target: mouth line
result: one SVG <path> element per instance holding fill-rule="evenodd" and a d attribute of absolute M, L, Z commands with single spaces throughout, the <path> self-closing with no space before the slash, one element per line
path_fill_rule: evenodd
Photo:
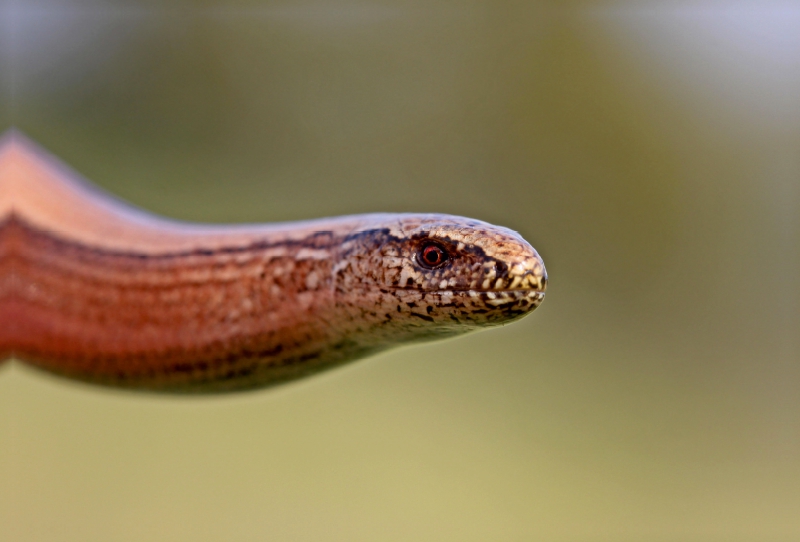
<path fill-rule="evenodd" d="M 419 288 L 408 288 L 398 287 L 392 289 L 404 291 L 412 291 L 424 293 L 436 293 L 440 294 L 447 293 L 472 294 L 470 293 L 483 294 L 494 294 L 517 293 L 538 294 L 545 295 L 547 291 L 528 288 L 512 289 L 485 290 L 481 289 L 445 289 L 427 290 Z"/>
<path fill-rule="evenodd" d="M 539 294 L 543 296 L 545 295 L 545 292 L 541 290 L 531 289 L 521 289 L 481 290 L 470 289 L 466 290 L 443 290 L 443 292 L 450 291 L 448 292 L 467 293 L 490 294 L 488 293 L 501 294 L 519 293 L 528 294 Z"/>

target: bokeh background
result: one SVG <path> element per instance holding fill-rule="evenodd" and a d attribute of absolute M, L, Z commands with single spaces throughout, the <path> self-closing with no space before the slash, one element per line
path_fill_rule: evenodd
<path fill-rule="evenodd" d="M 0 29 L 0 126 L 16 127 L 97 184 L 138 205 L 175 218 L 213 222 L 277 221 L 373 211 L 433 211 L 466 215 L 516 228 L 541 251 L 551 278 L 546 301 L 533 315 L 511 326 L 441 343 L 406 347 L 303 382 L 235 397 L 174 398 L 109 391 L 55 379 L 10 363 L 0 370 L 0 539 L 12 541 L 487 541 L 800 541 L 800 6 L 795 2 L 548 2 L 306 0 L 172 3 L 5 0 Z"/>

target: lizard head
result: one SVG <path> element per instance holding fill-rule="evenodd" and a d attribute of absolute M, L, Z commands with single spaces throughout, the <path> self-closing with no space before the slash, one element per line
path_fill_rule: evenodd
<path fill-rule="evenodd" d="M 439 337 L 506 323 L 524 316 L 539 306 L 545 295 L 547 276 L 543 261 L 533 247 L 514 231 L 477 220 L 446 215 L 410 215 L 374 216 L 368 225 L 357 228 L 342 243 L 342 256 L 333 271 L 337 299 L 344 304 L 350 302 L 371 313 L 374 332 L 384 335 L 381 330 L 397 335 L 399 326 L 420 339 Z"/>

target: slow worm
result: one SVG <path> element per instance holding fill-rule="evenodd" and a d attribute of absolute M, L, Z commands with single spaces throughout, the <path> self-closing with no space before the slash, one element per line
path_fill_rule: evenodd
<path fill-rule="evenodd" d="M 295 379 L 405 343 L 447 337 L 512 321 L 534 310 L 544 298 L 546 271 L 538 253 L 514 231 L 472 219 L 438 214 L 369 214 L 301 222 L 258 225 L 204 225 L 184 223 L 153 216 L 101 192 L 18 134 L 10 132 L 0 142 L 0 361 L 13 358 L 53 373 L 98 384 L 168 392 L 221 392 L 261 387 Z"/>

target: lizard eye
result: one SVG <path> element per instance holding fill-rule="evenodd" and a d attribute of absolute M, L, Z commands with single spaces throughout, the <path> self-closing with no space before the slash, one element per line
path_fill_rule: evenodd
<path fill-rule="evenodd" d="M 418 262 L 424 267 L 431 269 L 439 267 L 449 260 L 449 255 L 442 247 L 434 243 L 426 243 L 421 248 L 418 254 Z"/>

